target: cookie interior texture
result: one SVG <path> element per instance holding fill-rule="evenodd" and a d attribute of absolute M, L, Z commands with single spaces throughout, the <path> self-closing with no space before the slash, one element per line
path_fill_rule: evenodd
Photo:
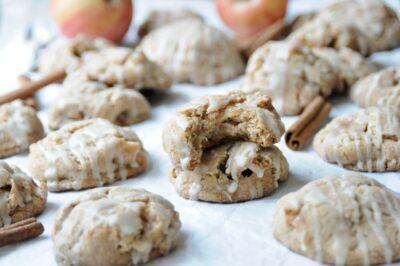
<path fill-rule="evenodd" d="M 387 263 L 400 259 L 400 241 L 398 235 L 400 231 L 400 199 L 398 195 L 381 184 L 365 176 L 352 173 L 348 173 L 341 176 L 326 177 L 309 183 L 299 190 L 283 197 L 278 201 L 274 218 L 273 230 L 275 238 L 292 250 L 308 257 L 321 263 L 340 265 L 371 265 Z"/>
<path fill-rule="evenodd" d="M 263 147 L 268 147 L 279 141 L 280 138 L 284 131 L 284 126 L 280 118 L 271 103 L 271 99 L 264 92 L 254 91 L 250 93 L 244 93 L 237 90 L 226 95 L 212 95 L 201 98 L 190 103 L 185 107 L 178 111 L 176 115 L 165 124 L 163 131 L 163 143 L 164 149 L 169 155 L 172 162 L 175 167 L 180 167 L 185 170 L 194 170 L 196 166 L 200 163 L 201 157 L 204 150 L 222 142 L 232 140 L 237 140 L 250 141 L 258 144 Z"/>
<path fill-rule="evenodd" d="M 47 112 L 50 129 L 58 129 L 62 126 L 70 122 L 94 118 L 103 118 L 117 125 L 126 126 L 140 122 L 150 117 L 151 110 L 150 105 L 144 96 L 138 92 L 132 89 L 118 86 L 110 86 L 103 82 L 92 80 L 87 72 L 83 71 L 76 71 L 69 74 L 63 84 L 63 88 L 59 93 L 59 95 L 55 101 L 51 103 Z"/>
<path fill-rule="evenodd" d="M 31 173 L 37 178 L 41 180 L 46 181 L 51 191 L 77 190 L 110 184 L 118 180 L 122 180 L 139 174 L 146 170 L 148 163 L 148 158 L 147 153 L 144 149 L 142 143 L 131 129 L 119 127 L 103 119 L 92 119 L 84 121 L 71 123 L 50 134 L 44 139 L 30 146 L 30 153 L 28 159 L 28 163 Z"/>
<path fill-rule="evenodd" d="M 27 149 L 29 145 L 44 137 L 44 128 L 35 111 L 32 107 L 24 105 L 22 101 L 17 100 L 12 102 L 4 104 L 0 106 L 0 157 L 5 157 L 13 155 Z"/>
<path fill-rule="evenodd" d="M 347 47 L 359 52 L 365 55 L 369 55 L 375 52 L 393 49 L 400 45 L 400 22 L 396 12 L 386 5 L 384 1 L 370 0 L 348 0 L 344 1 L 337 1 L 316 13 L 308 22 L 306 22 L 289 36 L 290 39 L 302 42 L 308 45 L 325 46 L 333 47 L 337 49 Z"/>
<path fill-rule="evenodd" d="M 398 108 L 388 107 L 369 107 L 369 108 L 348 114 L 344 114 L 336 118 L 318 132 L 314 138 L 313 145 L 315 150 L 325 161 L 338 164 L 343 167 L 354 170 L 373 172 L 396 171 L 400 169 L 400 112 Z"/>
<path fill-rule="evenodd" d="M 288 164 L 285 158 L 278 148 L 274 146 L 268 148 L 264 148 L 254 143 L 237 141 L 220 145 L 204 152 L 200 163 L 194 171 L 185 171 L 179 168 L 174 168 L 172 172 L 171 181 L 174 185 L 176 190 L 182 197 L 194 200 L 199 200 L 215 202 L 234 202 L 250 200 L 262 197 L 275 191 L 280 183 L 286 181 L 288 176 Z"/>
<path fill-rule="evenodd" d="M 27 218 L 35 216 L 41 213 L 44 209 L 47 197 L 47 188 L 45 183 L 37 184 L 32 178 L 15 166 L 9 165 L 4 161 L 0 160 L 0 227 L 23 220 Z"/>
<path fill-rule="evenodd" d="M 355 83 L 351 89 L 351 99 L 361 107 L 378 106 L 391 106 L 399 108 L 400 106 L 400 67 L 390 67 L 384 69 L 380 71 L 369 75 L 361 79 L 356 83 Z"/>
<path fill-rule="evenodd" d="M 172 76 L 175 81 L 182 83 L 187 82 L 202 85 L 210 85 L 220 83 L 234 78 L 240 75 L 244 69 L 244 64 L 238 49 L 233 41 L 226 34 L 196 18 L 186 18 L 170 23 L 151 32 L 143 38 L 139 45 L 138 49 L 144 52 L 148 58 L 156 63 Z"/>
<path fill-rule="evenodd" d="M 165 199 L 158 195 L 150 193 L 144 190 L 122 187 L 96 189 L 88 192 L 59 211 L 56 217 L 52 236 L 57 262 L 62 265 L 136 265 L 167 254 L 176 247 L 178 241 L 180 225 L 179 214 L 174 210 L 174 206 Z"/>
<path fill-rule="evenodd" d="M 261 90 L 271 97 L 274 105 L 279 113 L 283 115 L 295 115 L 300 114 L 309 103 L 315 98 L 320 95 L 325 97 L 337 92 L 344 92 L 355 82 L 359 79 L 375 71 L 376 67 L 369 61 L 350 49 L 344 48 L 337 50 L 331 48 L 313 47 L 309 47 L 297 42 L 284 40 L 286 41 L 271 41 L 262 46 L 255 51 L 250 58 L 247 66 L 245 78 L 241 85 L 241 89 L 247 92 L 255 90 Z"/>

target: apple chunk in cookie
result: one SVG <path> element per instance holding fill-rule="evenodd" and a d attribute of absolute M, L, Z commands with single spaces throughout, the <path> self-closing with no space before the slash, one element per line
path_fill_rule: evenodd
<path fill-rule="evenodd" d="M 271 193 L 277 189 L 280 183 L 286 181 L 288 177 L 288 164 L 285 158 L 278 148 L 274 146 L 267 148 L 263 148 L 254 143 L 237 141 L 220 145 L 204 152 L 199 166 L 193 171 L 185 171 L 179 168 L 173 168 L 170 180 L 174 185 L 176 190 L 182 197 L 194 200 L 198 200 L 214 202 L 237 202 L 251 200 L 265 196 Z"/>
<path fill-rule="evenodd" d="M 389 263 L 400 259 L 400 240 L 398 236 L 400 229 L 400 198 L 398 194 L 390 190 L 378 182 L 368 177 L 353 173 L 347 173 L 342 176 L 332 176 L 319 179 L 309 183 L 302 188 L 279 199 L 276 208 L 273 225 L 273 233 L 276 239 L 284 245 L 295 252 L 302 254 L 320 263 L 338 265 L 373 265 Z"/>
<path fill-rule="evenodd" d="M 47 182 L 50 191 L 55 191 L 78 190 L 106 185 L 121 180 L 137 175 L 145 171 L 149 162 L 147 154 L 136 134 L 131 129 L 116 126 L 103 119 L 93 119 L 89 120 L 71 123 L 50 134 L 44 139 L 30 146 L 30 153 L 28 158 L 28 162 L 31 173 L 37 178 Z"/>
<path fill-rule="evenodd" d="M 272 105 L 271 100 L 266 94 L 260 91 L 255 91 L 248 93 L 237 91 L 233 91 L 226 95 L 212 95 L 203 97 L 192 102 L 181 109 L 164 125 L 163 134 L 163 143 L 164 149 L 168 154 L 172 162 L 175 167 L 180 167 L 184 170 L 194 170 L 199 164 L 204 150 L 224 141 L 235 140 L 250 141 L 258 144 L 262 147 L 268 147 L 279 141 L 284 131 L 284 126 L 279 116 Z"/>

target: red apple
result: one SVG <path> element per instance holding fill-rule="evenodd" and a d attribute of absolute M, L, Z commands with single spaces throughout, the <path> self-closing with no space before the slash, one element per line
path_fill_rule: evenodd
<path fill-rule="evenodd" d="M 92 38 L 102 37 L 117 43 L 121 41 L 128 30 L 133 16 L 133 5 L 132 0 L 51 0 L 51 8 L 52 14 L 64 35 L 71 38 L 77 35 L 82 34 L 86 35 Z"/>
<path fill-rule="evenodd" d="M 239 36 L 243 37 L 255 35 L 275 22 L 285 17 L 287 6 L 287 0 L 216 0 L 216 4 L 220 15 L 224 22 Z"/>

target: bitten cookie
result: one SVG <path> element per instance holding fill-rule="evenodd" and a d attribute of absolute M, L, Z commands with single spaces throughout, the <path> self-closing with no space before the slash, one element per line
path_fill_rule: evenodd
<path fill-rule="evenodd" d="M 249 142 L 232 142 L 215 147 L 205 152 L 198 167 L 193 171 L 185 171 L 179 168 L 172 169 L 171 181 L 174 185 L 176 190 L 182 197 L 194 200 L 199 200 L 215 202 L 237 202 L 250 200 L 266 196 L 276 190 L 280 183 L 287 180 L 288 176 L 288 165 L 286 160 L 278 148 L 274 146 L 267 148 L 263 148 L 256 144 Z"/>
<path fill-rule="evenodd" d="M 84 120 L 92 118 L 103 118 L 117 125 L 126 126 L 140 122 L 150 117 L 151 111 L 150 105 L 143 95 L 134 90 L 117 86 L 108 87 L 105 83 L 92 80 L 87 72 L 83 71 L 76 71 L 68 75 L 56 100 L 50 104 L 47 112 L 49 125 L 50 129 L 58 129 L 62 126 L 73 121 Z"/>
<path fill-rule="evenodd" d="M 400 106 L 400 67 L 391 67 L 382 70 L 376 73 L 371 74 L 366 77 L 361 79 L 355 84 L 353 86 L 350 91 L 351 99 L 361 107 L 378 106 L 391 106 L 399 108 Z"/>
<path fill-rule="evenodd" d="M 216 84 L 236 77 L 242 73 L 244 69 L 244 65 L 238 49 L 233 41 L 222 32 L 198 19 L 188 18 L 190 19 L 182 19 L 159 28 L 151 32 L 145 36 L 139 45 L 138 49 L 144 52 L 149 59 L 154 61 L 173 77 L 174 80 L 181 83 L 186 82 L 202 85 L 207 85 Z"/>
<path fill-rule="evenodd" d="M 119 85 L 130 88 L 138 89 L 149 88 L 147 89 L 166 90 L 172 86 L 172 78 L 164 72 L 161 67 L 149 60 L 143 52 L 138 51 L 123 47 L 110 47 L 99 51 L 87 52 L 83 54 L 79 63 L 75 66 L 71 65 L 69 71 L 72 72 L 77 69 L 86 71 L 91 80 L 102 82 L 110 85 Z"/>
<path fill-rule="evenodd" d="M 180 227 L 179 214 L 174 210 L 174 206 L 168 201 L 160 196 L 144 190 L 122 187 L 96 189 L 88 192 L 59 211 L 55 219 L 52 237 L 54 245 L 56 262 L 60 265 L 85 265 L 90 266 L 127 265 L 137 265 L 167 254 L 177 246 Z"/>
<path fill-rule="evenodd" d="M 22 101 L 17 100 L 0 106 L 0 157 L 7 157 L 18 153 L 27 149 L 31 143 L 33 143 L 44 137 L 44 131 L 43 126 L 37 115 L 35 110 L 31 107 L 24 105 Z"/>
<path fill-rule="evenodd" d="M 381 184 L 365 176 L 348 173 L 339 177 L 327 177 L 311 182 L 299 190 L 283 197 L 278 201 L 273 222 L 273 231 L 275 238 L 290 249 L 306 256 L 321 263 L 339 265 L 372 265 L 390 263 L 400 259 L 400 240 L 398 236 L 400 229 L 400 199 L 398 195 Z"/>
<path fill-rule="evenodd" d="M 79 64 L 81 55 L 86 52 L 91 51 L 97 51 L 114 45 L 104 39 L 98 38 L 94 40 L 84 36 L 80 35 L 70 40 L 59 40 L 53 43 L 42 52 L 39 58 L 38 65 L 39 69 L 41 73 L 50 73 L 59 70 L 67 69 L 71 65 Z"/>
<path fill-rule="evenodd" d="M 152 10 L 142 24 L 138 27 L 138 35 L 142 38 L 150 32 L 161 27 L 176 21 L 189 18 L 197 19 L 202 20 L 202 17 L 196 13 L 190 10 L 184 9 L 176 9 L 172 10 Z"/>
<path fill-rule="evenodd" d="M 369 107 L 369 108 L 337 117 L 317 133 L 314 139 L 313 144 L 315 150 L 325 161 L 338 164 L 343 167 L 354 170 L 374 172 L 395 171 L 400 170 L 400 111 L 398 108 L 384 107 Z"/>
<path fill-rule="evenodd" d="M 9 165 L 4 161 L 0 160 L 0 227 L 26 219 L 40 214 L 44 209 L 47 197 L 47 188 L 44 182 L 37 184 L 32 178 L 15 166 Z"/>
<path fill-rule="evenodd" d="M 284 132 L 284 126 L 279 116 L 272 105 L 271 100 L 264 92 L 254 91 L 250 93 L 246 93 L 238 91 L 234 91 L 226 95 L 216 95 L 206 96 L 190 103 L 181 109 L 164 125 L 163 134 L 163 146 L 175 167 L 180 167 L 185 170 L 194 170 L 199 164 L 204 150 L 224 141 L 233 140 L 240 140 L 253 142 L 258 144 L 263 147 L 268 147 L 277 142 Z"/>
<path fill-rule="evenodd" d="M 127 128 L 118 127 L 103 119 L 92 119 L 89 120 L 71 123 L 50 134 L 44 139 L 30 146 L 30 153 L 28 159 L 29 168 L 34 177 L 47 182 L 50 191 L 55 191 L 78 190 L 110 184 L 118 180 L 122 180 L 139 174 L 146 170 L 148 163 L 147 153 L 136 135 L 131 129 Z"/>
<path fill-rule="evenodd" d="M 324 96 L 328 96 L 336 91 L 341 92 L 345 90 L 357 80 L 371 73 L 376 70 L 375 66 L 367 60 L 362 58 L 361 55 L 346 48 L 337 51 L 330 48 L 311 48 L 298 43 L 286 41 L 271 41 L 257 49 L 250 58 L 247 66 L 245 78 L 241 86 L 242 90 L 247 91 L 251 91 L 257 89 L 262 90 L 272 98 L 274 105 L 279 113 L 285 115 L 297 115 L 316 97 L 320 95 Z"/>
<path fill-rule="evenodd" d="M 375 52 L 393 49 L 400 45 L 400 22 L 396 12 L 387 6 L 384 1 L 370 0 L 347 0 L 345 1 L 337 1 L 317 13 L 312 19 L 290 35 L 289 39 L 300 41 L 309 45 L 326 46 L 333 47 L 337 49 L 345 47 L 348 47 L 365 55 L 371 54 Z"/>

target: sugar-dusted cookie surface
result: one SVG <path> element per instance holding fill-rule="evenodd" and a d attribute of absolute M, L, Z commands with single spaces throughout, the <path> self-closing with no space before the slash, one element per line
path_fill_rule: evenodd
<path fill-rule="evenodd" d="M 266 196 L 276 190 L 281 182 L 286 181 L 288 177 L 288 164 L 285 158 L 278 148 L 272 146 L 268 148 L 263 148 L 255 143 L 238 141 L 236 142 L 231 142 L 217 146 L 203 153 L 201 161 L 198 167 L 193 171 L 185 171 L 179 168 L 173 168 L 170 180 L 174 185 L 176 190 L 182 197 L 194 200 L 199 200 L 215 202 L 237 202 L 250 200 Z"/>
<path fill-rule="evenodd" d="M 182 19 L 157 29 L 145 36 L 139 45 L 138 49 L 144 52 L 148 58 L 158 64 L 178 82 L 187 82 L 202 85 L 210 85 L 220 83 L 238 76 L 244 71 L 244 64 L 237 48 L 233 40 L 217 29 L 198 19 L 188 18 L 190 19 Z"/>
<path fill-rule="evenodd" d="M 109 85 L 119 85 L 130 88 L 139 89 L 146 88 L 160 90 L 166 90 L 170 88 L 172 83 L 171 77 L 164 72 L 163 69 L 153 62 L 149 60 L 143 52 L 138 51 L 123 47 L 110 47 L 97 51 L 87 52 L 83 54 L 80 61 L 75 65 L 70 66 L 69 72 L 73 72 L 77 69 L 83 70 L 87 72 L 91 80 L 93 80 L 105 83 Z"/>
<path fill-rule="evenodd" d="M 49 134 L 46 138 L 30 146 L 30 153 L 28 159 L 28 163 L 30 170 L 34 177 L 47 182 L 50 191 L 80 190 L 88 188 L 101 186 L 131 177 L 141 173 L 146 170 L 148 163 L 148 156 L 136 134 L 131 129 L 119 127 L 103 119 L 93 119 L 89 120 L 71 123 L 54 132 Z"/>
<path fill-rule="evenodd" d="M 250 93 L 246 93 L 239 91 L 233 91 L 226 95 L 212 95 L 203 97 L 193 101 L 181 109 L 169 120 L 165 123 L 163 131 L 163 146 L 175 167 L 180 167 L 185 170 L 194 170 L 199 164 L 204 150 L 224 141 L 233 140 L 237 140 L 250 141 L 258 144 L 263 147 L 268 147 L 279 141 L 284 131 L 284 126 L 279 116 L 272 105 L 271 100 L 264 92 L 258 91 L 254 91 Z"/>
<path fill-rule="evenodd" d="M 390 67 L 369 75 L 364 78 L 360 79 L 357 83 L 354 84 L 350 91 L 351 99 L 361 107 L 378 106 L 391 106 L 399 108 L 400 106 L 400 67 Z"/>
<path fill-rule="evenodd" d="M 271 41 L 257 49 L 250 58 L 247 66 L 245 78 L 241 86 L 242 90 L 249 91 L 256 89 L 262 90 L 272 98 L 274 105 L 279 113 L 285 115 L 295 115 L 301 113 L 304 108 L 316 97 L 320 95 L 325 96 L 331 95 L 335 91 L 344 91 L 357 80 L 366 75 L 375 71 L 375 66 L 367 60 L 362 58 L 361 55 L 346 48 L 335 50 L 331 48 L 315 48 L 306 46 L 299 43 L 288 41 Z"/>
<path fill-rule="evenodd" d="M 33 143 L 44 137 L 44 131 L 43 126 L 37 115 L 35 110 L 31 107 L 24 105 L 22 101 L 17 100 L 10 103 L 0 105 L 0 157 L 5 157 L 10 156 L 25 150 Z"/>
<path fill-rule="evenodd" d="M 161 27 L 173 22 L 183 19 L 192 18 L 202 20 L 202 17 L 196 13 L 188 9 L 175 9 L 173 10 L 152 10 L 148 15 L 144 21 L 139 26 L 138 31 L 138 35 L 142 38 L 150 32 Z"/>
<path fill-rule="evenodd" d="M 44 74 L 53 72 L 59 70 L 67 69 L 71 64 L 73 65 L 78 63 L 82 54 L 89 51 L 97 51 L 114 45 L 104 39 L 98 38 L 92 41 L 90 38 L 80 35 L 71 40 L 60 40 L 53 43 L 42 52 L 39 58 L 38 65 L 40 72 Z"/>
<path fill-rule="evenodd" d="M 289 37 L 305 43 L 308 45 L 327 46 L 337 48 L 348 47 L 365 55 L 371 54 L 375 52 L 393 49 L 400 45 L 400 22 L 396 12 L 386 5 L 384 1 L 374 0 L 344 0 L 337 1 L 318 12 L 311 20 L 292 33 Z"/>
<path fill-rule="evenodd" d="M 68 75 L 58 96 L 50 105 L 47 112 L 49 125 L 50 129 L 57 129 L 70 122 L 95 118 L 103 118 L 117 125 L 126 126 L 140 122 L 150 117 L 151 111 L 150 105 L 142 94 L 134 90 L 118 86 L 109 86 L 102 82 L 92 80 L 87 72 L 83 71 L 76 71 Z"/>
<path fill-rule="evenodd" d="M 400 111 L 398 108 L 386 107 L 371 107 L 352 113 L 344 114 L 334 119 L 318 132 L 314 138 L 313 145 L 315 150 L 325 161 L 338 164 L 343 167 L 354 170 L 374 172 L 395 171 L 400 170 Z"/>
<path fill-rule="evenodd" d="M 44 210 L 47 197 L 47 187 L 45 182 L 37 183 L 29 176 L 16 166 L 10 165 L 0 159 L 0 227 L 23 220 L 30 217 L 33 217 L 39 214 Z"/>
<path fill-rule="evenodd" d="M 390 263 L 400 259 L 400 240 L 398 236 L 400 229 L 400 196 L 376 181 L 365 176 L 352 173 L 347 173 L 342 176 L 326 177 L 309 183 L 302 188 L 279 199 L 276 208 L 273 225 L 273 231 L 275 238 L 290 249 L 306 256 L 321 263 L 339 265 L 372 265 Z"/>
<path fill-rule="evenodd" d="M 127 265 L 137 265 L 167 254 L 177 246 L 180 227 L 179 214 L 174 210 L 174 206 L 168 201 L 160 196 L 143 190 L 123 187 L 93 189 L 60 210 L 55 219 L 52 237 L 54 245 L 56 262 L 60 265 L 85 265 L 90 266 Z"/>

